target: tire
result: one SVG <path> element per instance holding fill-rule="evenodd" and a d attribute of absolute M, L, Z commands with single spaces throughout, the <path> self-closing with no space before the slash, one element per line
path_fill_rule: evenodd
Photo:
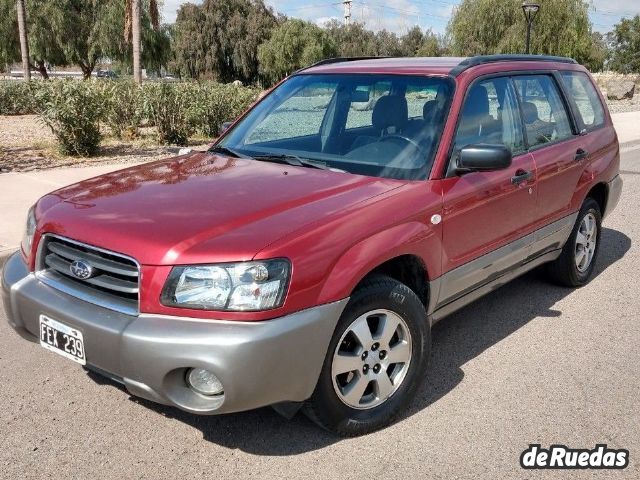
<path fill-rule="evenodd" d="M 572 287 L 580 287 L 586 284 L 591 278 L 599 252 L 601 232 L 601 213 L 599 205 L 593 198 L 587 197 L 580 210 L 574 227 L 558 258 L 547 265 L 547 272 L 550 279 L 561 286 Z M 590 229 L 584 225 L 589 221 L 594 224 L 595 231 L 589 234 L 585 240 L 585 229 Z M 578 261 L 580 252 L 585 253 L 582 261 Z"/>
<path fill-rule="evenodd" d="M 430 328 L 425 307 L 415 293 L 405 285 L 387 276 L 377 275 L 364 281 L 353 294 L 336 326 L 314 393 L 306 403 L 304 410 L 308 417 L 326 430 L 343 437 L 351 437 L 366 434 L 384 427 L 392 422 L 405 410 L 425 375 L 431 346 Z M 359 394 L 364 384 L 367 388 Z M 367 340 L 367 330 L 371 335 Z M 346 359 L 348 364 L 340 363 Z"/>

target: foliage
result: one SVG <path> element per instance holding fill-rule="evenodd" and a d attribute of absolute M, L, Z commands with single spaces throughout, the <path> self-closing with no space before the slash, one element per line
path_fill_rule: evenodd
<path fill-rule="evenodd" d="M 336 56 L 336 47 L 326 31 L 311 23 L 296 19 L 290 19 L 278 26 L 274 31 L 270 39 L 261 45 L 258 50 L 258 57 L 262 72 L 269 81 L 276 81 L 298 69 L 316 62 L 322 59 Z"/>
<path fill-rule="evenodd" d="M 35 106 L 34 95 L 35 91 L 38 86 L 38 82 L 26 82 L 10 80 L 0 81 L 0 115 L 20 115 L 31 114 L 35 112 Z"/>
<path fill-rule="evenodd" d="M 418 26 L 413 26 L 403 37 L 398 37 L 395 33 L 384 30 L 375 33 L 367 29 L 364 24 L 354 23 L 346 26 L 335 20 L 326 23 L 326 28 L 337 47 L 337 55 L 345 57 L 370 56 L 440 56 L 444 54 L 443 39 L 439 37 L 429 29 L 424 31 Z"/>
<path fill-rule="evenodd" d="M 102 96 L 104 100 L 105 106 L 104 114 L 102 119 L 116 138 L 134 138 L 138 136 L 138 130 L 142 120 L 143 114 L 142 96 L 140 87 L 133 82 L 127 81 L 103 81 L 105 82 L 95 82 L 97 94 Z"/>
<path fill-rule="evenodd" d="M 189 112 L 193 101 L 190 84 L 149 83 L 142 86 L 144 111 L 148 119 L 156 126 L 158 143 L 166 144 L 186 145 L 188 139 L 194 132 L 195 128 L 189 116 Z"/>
<path fill-rule="evenodd" d="M 68 62 L 66 56 L 59 38 L 51 34 L 55 30 L 56 26 L 53 20 L 57 17 L 52 9 L 53 3 L 48 0 L 26 0 L 25 5 L 27 12 L 27 25 L 30 61 L 33 67 L 37 69 L 44 78 L 48 78 L 47 65 L 64 65 Z"/>
<path fill-rule="evenodd" d="M 245 83 L 252 83 L 258 80 L 259 71 L 257 58 L 258 46 L 269 37 L 272 29 L 276 24 L 276 18 L 271 9 L 266 6 L 263 0 L 204 0 L 203 5 L 185 4 L 179 9 L 173 31 L 173 49 L 175 57 L 174 67 L 181 76 L 192 78 L 206 78 L 224 82 L 239 80 Z"/>
<path fill-rule="evenodd" d="M 0 70 L 4 69 L 4 66 L 20 60 L 20 47 L 18 35 L 18 27 L 16 13 L 16 0 L 0 0 Z"/>
<path fill-rule="evenodd" d="M 345 25 L 334 19 L 326 24 L 325 27 L 337 48 L 337 55 L 341 57 L 348 57 L 371 56 L 377 55 L 376 37 L 374 32 L 368 29 L 361 23 L 353 23 L 349 25 Z"/>
<path fill-rule="evenodd" d="M 129 71 L 132 67 L 132 45 L 125 28 L 125 10 L 126 0 L 107 0 L 104 5 L 97 20 L 98 24 L 94 30 L 96 44 L 100 47 L 102 54 L 108 57 L 113 61 L 117 61 Z M 150 71 L 159 72 L 162 67 L 166 67 L 171 57 L 170 31 L 168 26 L 162 26 L 156 29 L 153 25 L 150 6 L 150 0 L 142 0 L 140 26 L 141 30 L 142 48 L 141 62 L 143 67 Z"/>
<path fill-rule="evenodd" d="M 125 0 L 26 0 L 28 39 L 32 66 L 38 69 L 43 76 L 47 79 L 47 66 L 73 64 L 79 66 L 85 78 L 90 76 L 98 60 L 103 56 L 131 65 L 131 45 L 126 43 L 123 35 L 124 27 L 124 10 Z M 166 66 L 170 56 L 170 39 L 167 27 L 153 30 L 149 9 L 149 0 L 143 0 L 141 24 L 143 49 L 142 62 L 147 69 L 158 71 L 161 66 Z M 0 63 L 17 61 L 20 56 L 20 48 L 18 39 L 15 0 L 0 0 Z"/>
<path fill-rule="evenodd" d="M 608 34 L 607 38 L 611 52 L 608 67 L 613 70 L 623 73 L 640 73 L 640 15 L 637 15 L 631 19 L 622 19 L 619 23 L 614 26 L 613 31 Z"/>
<path fill-rule="evenodd" d="M 188 110 L 188 115 L 192 126 L 201 134 L 212 139 L 219 135 L 222 123 L 233 120 L 242 114 L 257 98 L 259 90 L 254 88 L 241 87 L 230 84 L 218 84 L 211 82 L 200 82 L 192 85 L 188 92 L 192 100 Z"/>
<path fill-rule="evenodd" d="M 97 153 L 101 139 L 100 126 L 99 122 L 104 110 L 104 103 L 101 95 L 88 83 L 71 80 L 63 80 L 52 82 L 41 82 L 39 87 L 35 91 L 36 109 L 40 118 L 51 130 L 58 142 L 61 154 L 76 156 L 89 156 Z"/>
<path fill-rule="evenodd" d="M 521 53 L 525 51 L 526 21 L 521 8 L 522 2 L 518 0 L 463 0 L 454 12 L 447 29 L 451 40 L 452 54 L 463 56 L 502 53 Z M 584 0 L 540 0 L 541 7 L 534 20 L 531 38 L 531 53 L 569 56 L 584 64 L 593 70 L 601 69 L 602 53 L 592 35 L 592 27 L 588 15 L 589 3 Z"/>

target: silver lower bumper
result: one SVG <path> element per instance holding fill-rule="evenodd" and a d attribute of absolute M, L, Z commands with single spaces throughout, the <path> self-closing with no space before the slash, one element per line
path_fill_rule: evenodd
<path fill-rule="evenodd" d="M 604 213 L 603 211 L 603 218 L 607 216 L 615 209 L 619 202 L 622 193 L 623 181 L 621 175 L 616 175 L 608 184 L 608 194 L 606 208 Z"/>
<path fill-rule="evenodd" d="M 304 401 L 311 395 L 317 381 L 333 331 L 348 299 L 312 308 L 272 320 L 257 322 L 234 322 L 142 314 L 135 316 L 119 313 L 75 298 L 44 284 L 29 272 L 20 255 L 15 253 L 7 262 L 2 274 L 2 296 L 9 323 L 24 338 L 37 343 L 39 315 L 44 314 L 80 330 L 83 334 L 88 365 L 122 381 L 132 395 L 200 414 L 216 414 L 246 410 L 288 401 Z M 219 401 L 194 393 L 184 381 L 186 370 L 193 367 L 202 367 L 214 372 L 224 386 L 224 402 L 218 407 Z"/>

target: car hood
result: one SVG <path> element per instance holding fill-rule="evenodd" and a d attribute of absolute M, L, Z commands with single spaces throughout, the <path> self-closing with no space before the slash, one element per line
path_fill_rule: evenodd
<path fill-rule="evenodd" d="M 93 178 L 58 190 L 43 198 L 38 205 L 38 231 L 53 233 L 93 245 L 132 256 L 142 264 L 163 265 L 247 260 L 279 238 L 308 224 L 336 215 L 341 211 L 403 185 L 401 181 L 361 176 L 337 172 L 233 158 L 207 153 L 196 153 L 187 156 L 133 167 Z"/>

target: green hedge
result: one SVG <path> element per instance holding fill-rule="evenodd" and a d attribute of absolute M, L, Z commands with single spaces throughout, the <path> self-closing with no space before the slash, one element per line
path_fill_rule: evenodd
<path fill-rule="evenodd" d="M 257 98 L 260 89 L 210 82 L 146 83 L 140 86 L 128 81 L 101 81 L 51 80 L 26 83 L 19 81 L 0 81 L 0 115 L 37 114 L 51 129 L 58 141 L 62 153 L 73 155 L 91 155 L 97 153 L 101 139 L 100 126 L 104 125 L 115 138 L 133 138 L 137 136 L 141 125 L 156 126 L 158 143 L 184 145 L 195 133 L 212 138 L 218 135 L 222 122 L 235 119 Z"/>

